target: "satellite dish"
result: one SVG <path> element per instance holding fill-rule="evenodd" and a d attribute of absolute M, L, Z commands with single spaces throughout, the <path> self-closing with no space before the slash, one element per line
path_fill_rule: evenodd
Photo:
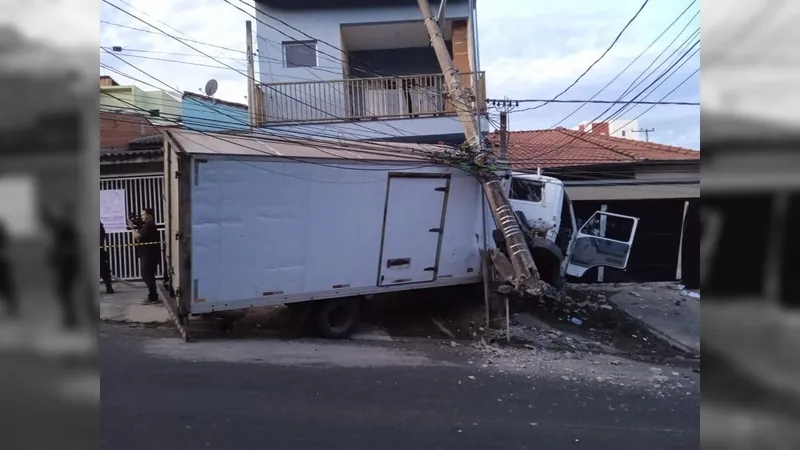
<path fill-rule="evenodd" d="M 217 91 L 218 87 L 218 83 L 215 79 L 211 79 L 206 83 L 205 88 L 205 94 L 210 97 L 213 97 L 214 95 Z"/>

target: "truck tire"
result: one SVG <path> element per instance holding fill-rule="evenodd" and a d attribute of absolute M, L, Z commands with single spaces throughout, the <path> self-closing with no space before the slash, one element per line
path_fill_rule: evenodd
<path fill-rule="evenodd" d="M 530 248 L 533 259 L 536 265 L 542 280 L 550 285 L 560 289 L 564 285 L 564 280 L 561 274 L 561 265 L 563 261 L 563 255 L 560 249 L 552 242 L 540 237 L 534 239 L 533 244 Z"/>
<path fill-rule="evenodd" d="M 320 335 L 326 338 L 333 339 L 348 339 L 360 324 L 360 303 L 358 298 L 350 298 L 348 299 L 334 299 L 323 302 L 316 310 L 316 320 L 317 330 Z"/>

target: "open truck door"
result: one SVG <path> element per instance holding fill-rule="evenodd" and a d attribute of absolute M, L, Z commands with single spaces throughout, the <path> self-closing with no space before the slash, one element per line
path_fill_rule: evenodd
<path fill-rule="evenodd" d="M 622 269 L 626 268 L 638 224 L 638 218 L 606 212 L 597 211 L 580 228 L 573 242 L 566 273 L 571 276 L 582 277 L 590 268 L 602 266 Z"/>

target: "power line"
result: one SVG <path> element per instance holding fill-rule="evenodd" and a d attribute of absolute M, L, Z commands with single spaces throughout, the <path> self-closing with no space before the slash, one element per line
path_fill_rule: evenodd
<path fill-rule="evenodd" d="M 554 153 L 570 145 L 577 140 L 584 140 L 583 137 L 590 137 L 592 133 L 586 132 L 578 132 L 576 135 L 566 134 L 572 138 L 563 144 L 556 147 L 536 157 L 540 159 L 544 157 Z M 666 95 L 662 99 L 662 100 L 669 96 L 675 91 L 697 72 L 696 70 L 695 72 L 682 82 Z M 644 112 L 637 117 L 637 118 L 630 121 L 625 125 L 626 126 L 643 115 L 650 110 L 656 106 L 654 104 Z M 656 82 L 666 74 L 666 71 L 654 81 L 651 85 Z M 608 121 L 614 117 L 614 113 L 612 115 L 602 121 Z M 600 116 L 594 118 L 591 122 L 597 122 Z M 638 95 L 640 95 L 647 90 L 651 86 L 649 86 Z M 555 130 L 563 133 L 560 128 Z M 618 129 L 613 132 L 620 131 Z M 669 70 L 676 65 L 673 65 Z M 616 151 L 610 148 L 609 150 Z M 624 126 L 620 128 L 624 128 Z M 603 113 L 602 112 L 601 117 Z M 673 74 L 674 76 L 674 71 Z M 614 133 L 609 133 L 612 134 Z"/>
<path fill-rule="evenodd" d="M 620 107 L 617 111 L 610 116 L 608 120 L 610 120 L 621 115 L 624 110 L 630 105 L 632 101 L 636 101 L 641 96 L 657 83 L 663 79 L 663 81 L 656 88 L 672 76 L 696 54 L 700 52 L 698 47 L 691 55 L 690 52 L 698 46 L 700 42 L 699 39 L 684 53 L 669 67 L 662 72 L 662 74 L 657 77 L 646 87 L 624 105 Z M 677 63 L 681 63 L 679 67 Z"/>
<path fill-rule="evenodd" d="M 673 58 L 677 54 L 681 59 L 680 52 L 687 48 L 690 42 L 694 41 L 694 46 L 698 45 L 700 40 L 695 38 L 699 36 L 700 32 L 699 26 L 676 48 L 657 66 L 651 70 L 650 69 L 661 57 L 669 48 L 669 46 L 662 50 L 644 71 L 635 79 L 628 86 L 619 97 L 618 99 L 622 99 L 626 95 L 632 92 L 646 81 L 662 67 L 670 61 L 674 62 Z M 669 44 L 671 45 L 681 35 L 679 35 Z"/>
<path fill-rule="evenodd" d="M 648 4 L 649 0 L 645 0 L 637 11 L 621 30 L 612 42 L 610 46 L 574 81 L 556 96 L 555 95 L 554 100 L 559 98 L 573 87 L 600 61 L 607 55 L 616 44 L 630 25 L 634 22 L 644 8 Z M 547 102 L 530 109 L 538 109 L 552 102 Z"/>
<path fill-rule="evenodd" d="M 312 182 L 327 184 L 370 184 L 385 181 L 385 178 L 356 182 L 331 181 L 316 179 L 311 179 L 287 174 L 283 172 L 276 172 L 233 156 L 220 153 L 212 148 L 186 136 L 184 137 L 199 146 L 209 150 L 229 160 L 250 166 L 263 171 L 277 175 Z M 587 181 L 626 180 L 631 178 L 627 172 L 591 171 L 576 169 L 570 169 L 569 177 Z M 446 161 L 438 161 L 434 164 L 413 166 L 408 168 L 399 167 L 395 164 L 388 163 L 384 164 L 396 170 L 405 170 L 446 165 L 473 175 L 468 168 L 464 167 L 464 162 L 460 166 Z M 329 165 L 302 160 L 297 162 L 344 169 L 380 172 L 384 169 L 371 169 L 363 168 L 359 169 Z M 637 186 L 606 186 L 606 188 L 621 189 L 637 189 L 641 191 L 666 192 L 662 190 L 656 191 L 645 186 Z M 105 118 L 101 117 L 100 120 L 128 123 L 139 125 L 142 122 L 115 118 Z M 231 135 L 235 137 L 255 140 L 270 141 L 264 138 L 241 135 Z M 235 145 L 252 150 L 259 151 L 271 157 L 277 157 L 273 154 L 268 154 L 260 150 L 248 146 L 233 142 Z M 223 141 L 228 141 L 217 135 L 199 132 L 201 134 L 208 135 Z M 654 183 L 674 181 L 672 178 L 662 180 L 647 180 Z M 672 191 L 675 195 L 686 193 L 684 192 Z M 567 162 L 583 162 L 576 160 L 563 160 Z M 355 162 L 363 163 L 363 160 L 351 160 Z M 336 158 L 350 161 L 350 159 L 338 157 Z M 525 173 L 527 169 L 516 170 Z M 668 170 L 667 173 L 676 172 Z"/>
<path fill-rule="evenodd" d="M 109 50 L 118 53 L 126 52 L 163 55 L 171 56 L 194 57 L 201 57 L 204 55 L 176 52 L 167 52 L 152 50 L 145 50 L 111 46 L 101 46 L 100 48 L 104 50 Z M 207 65 L 189 61 L 184 61 L 134 54 L 129 54 L 126 56 L 131 57 L 156 60 L 161 61 L 202 66 Z M 281 59 L 255 54 L 255 59 L 261 61 L 282 62 Z M 221 57 L 216 57 L 219 59 L 231 60 L 244 63 L 243 58 Z M 319 68 L 317 69 L 332 74 L 340 74 L 329 69 Z M 231 70 L 225 67 L 209 66 L 208 67 L 225 70 Z M 303 80 L 310 80 L 304 78 L 288 77 Z"/>
<path fill-rule="evenodd" d="M 199 106 L 217 113 L 229 118 L 249 128 L 249 124 L 246 122 L 240 119 L 217 109 L 205 103 L 198 103 Z M 151 75 L 127 61 L 112 53 L 111 55 L 140 72 L 169 88 L 171 88 L 168 84 L 152 75 Z M 121 72 L 109 66 L 108 65 L 107 69 L 132 79 L 139 82 L 157 89 L 157 87 L 152 84 Z M 303 133 L 298 131 L 294 131 L 291 133 L 298 135 L 307 135 L 313 137 L 318 137 L 318 133 Z M 271 136 L 275 136 L 265 132 L 264 135 Z"/>
<path fill-rule="evenodd" d="M 588 100 L 593 100 L 608 88 L 634 64 L 667 33 L 688 10 L 695 4 L 697 0 L 693 0 L 658 36 L 623 69 L 618 73 Z M 554 128 L 563 123 L 582 109 L 589 102 L 585 102 L 565 117 L 549 128 Z M 677 36 L 681 35 L 692 21 L 699 15 L 699 10 L 687 23 Z M 671 42 L 667 47 L 667 48 L 673 44 Z"/>
<path fill-rule="evenodd" d="M 271 135 L 265 135 L 265 137 L 246 135 L 236 135 L 241 138 L 254 139 L 259 139 L 270 142 L 286 142 L 309 145 L 309 142 L 301 142 L 293 141 L 284 138 L 278 139 Z M 572 172 L 595 173 L 602 174 L 602 177 L 597 177 L 594 179 L 608 179 L 609 171 L 599 172 L 594 172 L 590 171 L 573 169 Z M 124 100 L 119 100 L 132 106 L 131 110 L 143 112 L 148 112 L 146 109 L 138 107 Z M 374 151 L 382 147 L 374 144 L 363 149 L 367 152 Z M 330 142 L 319 143 L 323 148 L 340 149 L 340 147 L 331 146 Z M 565 160 L 561 161 L 565 163 L 574 162 L 585 162 L 583 159 L 579 160 Z M 396 151 L 399 147 L 383 147 L 390 151 Z M 113 118 L 103 119 L 125 122 L 124 119 Z M 169 120 L 174 123 L 179 124 L 178 120 Z M 131 121 L 129 123 L 140 124 L 138 121 Z M 407 149 L 412 152 L 417 152 L 413 149 Z M 519 160 L 516 162 L 522 162 L 525 160 Z M 355 148 L 360 148 L 357 144 Z M 593 177 L 583 177 L 589 179 Z M 211 120 L 207 122 L 215 122 Z"/>
<path fill-rule="evenodd" d="M 252 79 L 245 73 L 229 65 L 222 62 L 206 53 L 201 51 L 182 40 L 181 39 L 163 31 L 141 18 L 106 0 L 102 0 L 103 2 L 141 22 L 169 37 L 185 45 L 198 53 L 211 59 L 229 69 L 233 70 L 252 82 L 258 83 L 258 80 Z M 325 114 L 338 119 L 343 119 L 324 111 L 320 110 L 320 109 L 296 99 L 295 100 L 304 105 L 322 112 Z"/>
<path fill-rule="evenodd" d="M 695 71 L 683 80 L 683 81 L 662 97 L 662 99 L 666 98 L 674 92 L 700 71 L 700 69 L 696 69 Z M 652 106 L 641 113 L 633 119 L 621 127 L 620 129 L 625 127 L 637 119 L 651 110 Z M 619 129 L 614 131 L 615 132 L 619 130 Z"/>
<path fill-rule="evenodd" d="M 238 118 L 219 110 L 213 106 L 203 103 L 198 103 L 198 105 L 229 118 L 240 124 L 249 128 L 249 124 Z M 129 65 L 138 71 L 169 88 L 169 85 L 139 68 L 116 55 L 111 55 Z M 107 65 L 107 69 L 152 87 L 158 88 L 152 84 L 123 73 Z M 312 139 L 321 137 L 319 133 L 304 132 L 298 131 L 291 131 L 291 133 L 297 136 L 306 136 Z M 276 135 L 267 133 L 266 131 L 259 131 L 254 133 L 275 138 Z M 292 141 L 284 137 L 282 139 L 284 142 L 297 143 L 297 141 Z M 149 111 L 134 105 L 132 107 L 149 113 Z M 388 147 L 395 150 L 399 147 Z M 414 151 L 413 149 L 407 148 L 407 150 Z M 347 134 L 353 135 L 352 131 Z M 364 144 L 367 145 L 375 145 L 373 144 Z M 109 95 L 106 91 L 105 95 Z M 179 118 L 180 116 L 175 116 Z"/>
<path fill-rule="evenodd" d="M 127 15 L 137 20 L 171 38 L 185 45 L 191 49 L 235 71 L 252 82 L 258 83 L 258 81 L 250 77 L 245 73 L 222 62 L 206 53 L 201 51 L 189 44 L 149 23 L 143 19 L 106 0 L 102 1 Z M 292 98 L 294 101 L 312 109 L 321 112 L 326 115 L 338 120 L 346 120 L 346 119 L 335 115 L 293 97 Z M 384 121 L 387 126 L 396 130 L 401 136 L 405 135 L 403 131 Z M 354 125 L 372 132 L 376 131 L 358 123 L 354 123 Z M 262 85 L 280 94 L 282 93 L 267 85 Z M 389 133 L 379 132 L 392 138 L 397 137 Z"/>
<path fill-rule="evenodd" d="M 165 36 L 175 39 L 175 37 L 156 28 L 139 18 L 128 13 L 128 14 L 159 31 L 157 32 L 101 20 L 101 23 L 156 35 Z M 256 16 L 248 12 L 241 8 L 226 1 L 230 5 L 264 25 L 277 31 L 293 41 L 298 41 L 291 36 L 271 25 L 267 24 Z M 316 41 L 321 42 L 329 46 L 342 52 L 345 51 L 323 40 L 318 39 L 303 32 L 281 20 L 265 13 L 263 14 L 274 19 Z M 183 39 L 186 41 L 218 48 L 223 50 L 246 54 L 243 50 L 229 48 L 192 39 Z M 231 68 L 230 66 L 220 67 L 190 62 L 174 61 L 170 60 L 166 62 L 172 62 L 216 69 L 228 69 L 233 70 L 241 74 L 239 70 Z M 315 77 L 320 81 L 324 81 L 314 71 L 321 71 L 332 74 L 341 75 L 339 72 L 335 72 L 325 68 L 317 67 L 313 71 L 307 67 L 303 67 L 306 71 Z M 318 49 L 318 53 L 329 57 L 331 61 L 344 64 L 348 63 L 342 59 L 329 54 Z M 283 59 L 273 58 L 257 55 L 260 62 L 266 61 L 268 64 L 272 61 L 276 62 L 283 63 Z M 280 43 L 258 36 L 257 38 L 264 41 L 268 44 L 280 49 Z M 392 124 L 386 123 L 387 126 L 398 132 L 402 136 L 413 137 L 407 133 L 393 126 Z M 462 106 L 473 112 L 472 106 L 460 104 L 453 102 L 453 107 L 457 109 L 462 109 Z M 350 67 L 366 71 L 371 71 L 379 76 L 380 71 L 367 69 L 358 65 L 352 65 Z M 429 95 L 434 95 L 438 97 L 441 93 L 435 92 L 428 88 L 418 90 L 422 91 L 427 91 Z M 304 81 L 312 81 L 307 78 L 284 76 L 282 78 L 289 78 Z M 146 58 L 142 56 L 134 55 L 128 55 L 134 57 L 159 60 L 156 58 Z M 450 120 L 459 121 L 457 117 L 446 117 Z M 346 95 L 342 89 L 336 89 L 343 95 Z M 322 111 L 317 108 L 304 104 L 315 110 Z M 243 64 L 244 63 L 234 58 L 229 58 Z M 387 133 L 382 133 L 388 136 L 395 137 Z M 383 74 L 383 76 L 392 76 Z M 198 51 L 190 46 L 193 50 Z M 224 64 L 217 60 L 218 63 Z"/>
<path fill-rule="evenodd" d="M 157 32 L 149 30 L 130 26 L 107 21 L 101 19 L 100 22 L 104 24 L 117 27 L 145 33 L 162 36 L 168 36 L 165 32 Z M 232 52 L 236 52 L 246 54 L 246 51 L 239 49 L 235 49 L 197 40 L 192 38 L 182 38 L 184 41 Z"/>
<path fill-rule="evenodd" d="M 573 103 L 596 104 L 616 104 L 627 103 L 641 105 L 665 105 L 688 106 L 700 106 L 700 102 L 676 102 L 666 101 L 662 102 L 642 101 L 635 101 L 631 102 L 618 100 L 567 100 L 541 99 L 521 99 L 517 100 L 511 99 L 513 100 L 487 100 L 487 102 L 502 102 L 507 101 L 521 103 L 541 102 L 558 103 Z M 516 112 L 512 110 L 511 112 Z"/>
<path fill-rule="evenodd" d="M 676 67 L 672 71 L 672 73 L 668 74 L 643 97 L 642 98 L 643 101 L 655 93 L 665 82 L 671 78 L 695 55 L 699 53 L 700 49 L 696 49 L 690 54 L 688 58 L 683 59 L 683 61 Z M 620 111 L 617 115 L 617 118 L 621 117 L 634 109 L 637 105 L 631 104 L 630 106 L 622 107 L 628 109 L 624 112 Z M 647 111 L 651 111 L 652 107 L 647 109 Z M 669 92 L 671 93 L 675 91 L 674 90 Z"/>
<path fill-rule="evenodd" d="M 167 100 L 181 105 L 181 109 L 194 111 L 203 110 L 210 110 L 226 117 L 245 128 L 249 128 L 249 123 L 202 102 L 191 102 L 194 108 L 183 108 L 183 102 L 171 98 Z M 318 124 L 318 126 L 331 130 L 333 134 L 328 134 L 327 137 L 339 139 L 345 136 L 354 136 L 365 141 L 374 141 L 376 136 L 360 134 L 351 129 L 338 131 L 336 128 L 343 125 L 334 123 Z M 105 52 L 148 77 L 153 79 L 170 90 L 175 90 L 165 82 L 150 74 L 119 56 L 107 50 L 103 49 Z M 148 82 L 135 77 L 127 73 L 122 72 L 115 68 L 101 64 L 101 66 L 112 72 L 155 89 L 162 89 Z M 322 136 L 326 137 L 325 133 L 319 131 L 311 132 L 304 132 L 297 130 L 284 130 L 289 134 L 314 138 Z M 145 98 L 139 103 L 150 103 L 156 106 L 161 106 L 160 102 L 148 102 Z M 195 122 L 199 122 L 196 117 L 187 117 Z"/>
<path fill-rule="evenodd" d="M 686 29 L 699 14 L 699 11 L 689 20 L 683 28 L 673 39 L 633 81 L 629 85 L 621 95 L 616 99 L 621 102 L 624 96 L 640 85 L 673 56 L 690 40 L 699 32 L 699 28 L 691 35 L 677 48 L 658 66 L 652 72 L 650 69 L 675 42 L 683 33 Z M 661 34 L 642 52 L 591 98 L 588 100 L 593 100 L 598 95 L 606 89 L 643 55 L 650 48 L 676 23 L 674 22 Z M 584 107 L 582 106 L 577 108 L 569 114 L 564 117 L 549 128 L 554 128 L 566 121 Z M 537 105 L 539 106 L 511 111 L 518 113 L 534 110 L 545 105 Z M 637 83 L 649 70 L 650 74 L 637 84 Z M 607 112 L 612 108 L 608 108 L 602 114 Z"/>
<path fill-rule="evenodd" d="M 409 153 L 396 153 L 401 147 L 383 146 L 376 144 L 371 145 L 364 143 L 348 143 L 348 147 L 337 146 L 329 142 L 293 141 L 287 138 L 271 135 L 249 137 L 240 135 L 234 135 L 240 138 L 272 142 L 288 143 L 307 146 L 338 159 L 350 162 L 363 162 L 363 159 L 351 158 L 346 158 L 327 152 L 323 148 L 340 151 L 352 149 L 358 152 L 384 156 L 389 152 L 402 156 L 406 156 L 413 160 L 413 156 L 423 156 L 429 158 L 439 157 L 430 152 L 419 152 L 411 148 Z M 268 156 L 295 162 L 311 164 L 326 167 L 350 170 L 376 171 L 385 169 L 356 168 L 311 162 L 302 158 L 286 156 L 268 152 L 259 148 L 251 147 L 221 137 L 219 132 L 215 134 L 197 130 L 191 130 L 197 133 L 214 138 Z M 109 93 L 105 94 L 144 113 L 149 112 L 124 99 Z M 389 163 L 371 162 L 371 164 L 386 165 L 396 167 L 397 161 Z M 176 125 L 182 125 L 179 121 L 172 119 L 164 119 Z M 404 168 L 398 168 L 398 170 L 405 170 L 412 169 L 419 166 Z M 453 159 L 451 155 L 448 159 Z"/>
<path fill-rule="evenodd" d="M 259 11 L 265 16 L 299 33 L 308 39 L 323 43 L 344 55 L 346 51 L 331 43 L 313 36 L 291 25 L 285 21 L 264 11 Z M 279 33 L 294 42 L 301 42 L 282 30 L 260 19 L 258 16 L 251 13 L 234 4 L 229 0 L 221 0 L 240 11 L 267 27 Z M 335 56 L 316 48 L 317 52 L 332 58 L 337 62 L 350 67 L 367 71 L 365 68 L 357 65 L 350 66 L 349 63 L 340 57 Z M 469 104 L 461 103 L 469 113 L 476 113 Z M 402 135 L 409 136 L 389 123 L 385 124 Z M 319 77 L 312 71 L 308 67 L 304 68 L 313 75 Z M 458 109 L 460 105 L 453 101 L 454 107 Z M 249 7 L 247 3 L 241 0 L 239 2 Z M 380 74 L 380 71 L 371 71 L 375 74 Z M 461 121 L 456 118 L 449 118 L 456 120 Z M 392 75 L 382 75 L 392 77 Z M 341 93 L 345 95 L 343 91 Z"/>

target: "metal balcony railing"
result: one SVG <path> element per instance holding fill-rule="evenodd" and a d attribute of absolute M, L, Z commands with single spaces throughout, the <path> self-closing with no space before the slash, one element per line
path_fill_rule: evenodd
<path fill-rule="evenodd" d="M 281 123 L 326 122 L 352 120 L 380 120 L 394 118 L 411 118 L 456 115 L 457 108 L 474 110 L 476 104 L 482 110 L 485 104 L 485 74 L 480 71 L 477 75 L 477 89 L 473 89 L 476 101 L 468 105 L 457 105 L 446 96 L 446 84 L 442 74 L 392 77 L 365 78 L 310 82 L 271 83 L 259 85 L 261 105 L 256 104 L 258 123 L 262 125 Z M 463 86 L 473 87 L 473 73 L 461 74 Z"/>

